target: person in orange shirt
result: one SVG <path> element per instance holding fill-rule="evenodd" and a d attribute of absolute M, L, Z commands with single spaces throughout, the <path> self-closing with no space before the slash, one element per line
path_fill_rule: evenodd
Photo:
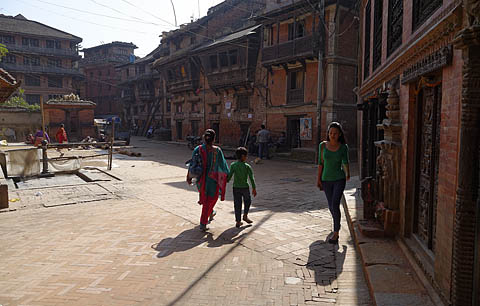
<path fill-rule="evenodd" d="M 61 144 L 61 143 L 66 142 L 68 141 L 66 132 L 64 128 L 64 124 L 61 124 L 61 125 L 57 132 L 55 137 L 57 141 Z"/>

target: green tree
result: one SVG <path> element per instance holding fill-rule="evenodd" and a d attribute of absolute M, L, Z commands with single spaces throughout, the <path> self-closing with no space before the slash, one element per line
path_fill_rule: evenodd
<path fill-rule="evenodd" d="M 27 109 L 31 111 L 36 111 L 40 110 L 40 105 L 38 104 L 34 104 L 32 105 L 27 102 L 24 98 L 24 91 L 22 88 L 18 88 L 18 93 L 13 96 L 2 105 L 3 106 L 18 107 Z"/>
<path fill-rule="evenodd" d="M 1 60 L 8 52 L 8 50 L 5 45 L 1 44 L 0 45 L 0 62 Z"/>

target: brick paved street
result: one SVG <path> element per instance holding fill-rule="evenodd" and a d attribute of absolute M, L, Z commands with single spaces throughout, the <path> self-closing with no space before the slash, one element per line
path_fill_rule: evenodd
<path fill-rule="evenodd" d="M 313 165 L 272 160 L 253 166 L 257 181 L 258 196 L 254 200 L 250 215 L 254 222 L 250 227 L 235 228 L 231 184 L 228 188 L 226 201 L 216 204 L 218 213 L 209 233 L 203 234 L 198 228 L 201 207 L 196 203 L 198 195 L 194 188 L 185 183 L 186 170 L 184 163 L 192 152 L 185 147 L 137 139 L 134 143 L 143 156 L 139 158 L 116 155 L 111 173 L 123 181 L 95 182 L 95 187 L 88 190 L 107 189 L 112 196 L 95 198 L 78 204 L 55 206 L 56 202 L 63 204 L 73 203 L 70 192 L 64 188 L 49 188 L 48 205 L 35 205 L 30 208 L 0 213 L 0 304 L 5 305 L 356 305 L 371 305 L 359 257 L 355 250 L 345 219 L 343 219 L 339 247 L 324 242 L 331 229 L 331 220 L 324 195 L 314 186 L 316 170 Z M 61 194 L 68 194 L 67 202 Z"/>

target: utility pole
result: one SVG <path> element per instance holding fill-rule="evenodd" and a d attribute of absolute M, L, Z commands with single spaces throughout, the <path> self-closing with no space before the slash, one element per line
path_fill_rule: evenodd
<path fill-rule="evenodd" d="M 317 138 L 316 155 L 316 159 L 318 162 L 319 150 L 319 145 L 322 139 L 321 130 L 322 132 L 322 108 L 324 75 L 323 72 L 323 61 L 325 41 L 325 14 L 324 10 L 325 0 L 320 0 L 319 4 L 319 36 L 318 57 L 317 94 Z"/>

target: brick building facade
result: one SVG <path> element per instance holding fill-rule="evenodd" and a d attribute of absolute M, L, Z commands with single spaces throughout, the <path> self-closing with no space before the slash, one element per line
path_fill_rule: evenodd
<path fill-rule="evenodd" d="M 317 124 L 318 51 L 321 44 L 324 50 L 323 70 L 325 75 L 322 88 L 324 92 L 320 98 L 322 105 L 322 127 L 335 120 L 344 125 L 354 157 L 356 145 L 355 95 L 352 91 L 356 83 L 357 59 L 357 23 L 354 19 L 356 9 L 348 2 L 328 3 L 325 8 L 325 17 L 332 31 L 323 45 L 319 42 L 318 29 L 326 31 L 323 18 L 319 17 L 318 6 L 320 2 L 299 1 L 295 3 L 272 1 L 238 1 L 228 0 L 210 9 L 207 16 L 177 30 L 162 34 L 161 44 L 168 46 L 169 53 L 160 56 L 153 65 L 165 83 L 164 125 L 171 128 L 173 139 L 184 139 L 186 135 L 200 135 L 203 129 L 212 128 L 217 131 L 219 143 L 237 146 L 249 130 L 253 134 L 264 123 L 276 139 L 284 131 L 290 148 L 303 147 L 316 148 L 318 141 L 316 130 Z M 300 138 L 300 122 L 303 118 L 308 119 L 309 131 Z"/>
<path fill-rule="evenodd" d="M 354 159 L 356 152 L 356 128 L 355 109 L 356 99 L 353 89 L 356 85 L 357 61 L 357 43 L 358 24 L 355 19 L 355 8 L 353 3 L 347 1 L 333 2 L 327 1 L 321 10 L 319 1 L 306 1 L 288 2 L 268 1 L 266 10 L 259 20 L 263 26 L 263 40 L 261 58 L 262 65 L 268 72 L 266 83 L 267 93 L 267 110 L 266 121 L 269 128 L 277 133 L 286 132 L 288 147 L 293 148 L 301 147 L 316 148 L 320 140 L 324 140 L 326 127 L 332 121 L 339 121 L 344 129 Z M 319 66 L 321 70 L 321 85 L 319 94 Z M 301 133 L 301 129 L 308 126 L 311 131 Z M 322 133 L 318 134 L 318 125 L 320 121 Z M 321 120 L 317 121 L 319 110 L 321 114 Z M 319 65 L 319 53 L 323 55 Z M 320 102 L 322 108 L 317 107 Z"/>
<path fill-rule="evenodd" d="M 121 87 L 117 84 L 121 82 L 121 77 L 117 73 L 115 66 L 135 61 L 134 51 L 137 47 L 133 43 L 119 42 L 116 41 L 111 43 L 101 45 L 89 48 L 82 49 L 84 56 L 80 63 L 80 67 L 85 77 L 85 98 L 96 103 L 95 116 L 102 117 L 110 115 L 120 116 L 123 112 L 123 106 L 121 100 Z"/>
<path fill-rule="evenodd" d="M 478 85 L 480 81 L 480 42 L 479 15 L 471 1 L 446 0 L 436 1 L 363 0 L 361 10 L 361 43 L 362 47 L 359 98 L 359 123 L 361 142 L 359 157 L 362 177 L 374 177 L 377 188 L 376 200 L 385 203 L 386 208 L 399 216 L 399 224 L 395 227 L 398 241 L 405 244 L 447 305 L 480 305 L 480 264 L 478 252 L 480 235 L 478 185 L 479 181 L 478 136 L 480 121 Z"/>
<path fill-rule="evenodd" d="M 25 100 L 31 104 L 39 104 L 42 96 L 44 101 L 66 94 L 79 93 L 80 84 L 84 78 L 76 66 L 79 59 L 78 46 L 82 39 L 73 35 L 26 18 L 20 14 L 14 17 L 0 14 L 0 43 L 4 44 L 9 51 L 5 58 L 0 62 L 0 67 L 4 68 L 10 72 L 18 81 L 22 83 L 22 87 L 25 91 Z"/>
<path fill-rule="evenodd" d="M 163 34 L 161 43 L 168 47 L 168 54 L 163 54 L 152 64 L 160 74 L 165 83 L 164 125 L 171 128 L 173 140 L 182 140 L 188 135 L 201 135 L 205 128 L 216 129 L 218 141 L 223 144 L 238 145 L 241 136 L 251 124 L 251 129 L 258 129 L 264 120 L 259 112 L 254 112 L 255 108 L 264 103 L 261 99 L 264 89 L 260 88 L 257 78 L 257 60 L 259 49 L 258 28 L 252 29 L 254 22 L 250 17 L 261 13 L 264 7 L 263 1 L 251 1 L 227 0 L 211 8 L 206 16 L 189 24 L 183 25 L 180 29 Z M 255 32 L 256 40 L 251 40 L 250 31 Z M 233 77 L 232 82 L 227 82 L 229 77 Z"/>
<path fill-rule="evenodd" d="M 124 109 L 123 117 L 130 128 L 138 135 L 145 135 L 151 125 L 156 129 L 161 129 L 163 120 L 165 99 L 163 82 L 158 72 L 152 68 L 152 64 L 155 58 L 166 52 L 165 47 L 161 45 L 146 56 L 131 63 L 115 66 L 121 80 L 119 84 L 121 90 L 121 99 Z"/>

